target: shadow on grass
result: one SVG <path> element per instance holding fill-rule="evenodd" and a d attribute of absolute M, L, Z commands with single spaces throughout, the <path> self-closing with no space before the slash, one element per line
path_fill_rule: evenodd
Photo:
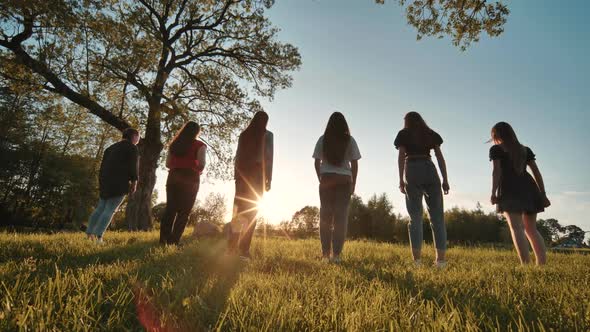
<path fill-rule="evenodd" d="M 41 284 L 49 278 L 55 278 L 56 273 L 72 273 L 77 276 L 91 269 L 90 274 L 93 283 L 102 283 L 103 302 L 98 305 L 97 317 L 109 317 L 112 310 L 125 310 L 128 317 L 135 317 L 124 322 L 119 327 L 124 330 L 142 329 L 164 331 L 184 331 L 207 330 L 214 326 L 223 312 L 233 287 L 238 280 L 244 264 L 236 257 L 224 255 L 225 242 L 220 240 L 187 240 L 182 247 L 161 247 L 156 240 L 132 239 L 125 241 L 116 241 L 91 251 L 76 249 L 76 245 L 47 245 L 40 240 L 31 240 L 12 248 L 0 255 L 0 263 L 9 263 L 13 266 L 3 271 L 2 279 L 11 283 L 17 280 L 38 280 Z M 115 306 L 109 301 L 109 294 L 120 291 L 122 287 L 133 293 L 128 299 L 129 303 Z M 88 245 L 97 245 L 89 241 Z"/>
<path fill-rule="evenodd" d="M 518 324 L 536 324 L 541 323 L 546 328 L 561 328 L 556 323 L 544 318 L 543 307 L 529 301 L 518 300 L 513 304 L 507 303 L 498 297 L 481 291 L 481 288 L 466 287 L 462 288 L 451 285 L 447 286 L 435 284 L 431 281 L 417 280 L 411 269 L 401 273 L 389 270 L 368 269 L 361 263 L 343 261 L 341 266 L 354 272 L 369 281 L 380 281 L 409 294 L 414 299 L 434 302 L 438 308 L 444 309 L 449 304 L 454 307 L 460 308 L 462 312 L 470 311 L 477 317 L 487 317 L 487 319 L 481 319 L 479 327 L 484 330 L 500 328 L 510 330 L 517 330 L 523 326 Z M 445 269 L 437 272 L 445 274 Z M 420 325 L 418 319 L 414 324 Z M 522 316 L 516 311 L 522 311 Z M 486 287 L 482 283 L 479 287 Z"/>
<path fill-rule="evenodd" d="M 206 240 L 195 243 L 191 243 L 181 248 L 170 248 L 172 254 L 161 256 L 140 266 L 137 271 L 138 281 L 135 286 L 136 302 L 142 326 L 148 330 L 153 326 L 165 326 L 164 330 L 175 331 L 189 331 L 209 329 L 217 323 L 219 317 L 224 311 L 232 289 L 239 277 L 244 265 L 236 256 L 225 255 L 225 242 L 218 240 Z M 155 312 L 154 317 L 160 317 L 164 320 L 141 317 L 141 311 L 146 310 Z"/>

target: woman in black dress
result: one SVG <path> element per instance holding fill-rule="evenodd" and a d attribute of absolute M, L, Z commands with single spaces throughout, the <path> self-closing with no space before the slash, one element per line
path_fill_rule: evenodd
<path fill-rule="evenodd" d="M 493 163 L 493 178 L 491 203 L 496 205 L 498 213 L 503 213 L 509 224 L 513 241 L 522 264 L 530 263 L 530 258 L 527 237 L 533 249 L 537 265 L 546 264 L 546 248 L 542 237 L 536 227 L 536 215 L 551 204 L 545 193 L 545 189 L 542 177 L 535 160 L 535 156 L 531 149 L 521 144 L 518 140 L 513 128 L 507 122 L 499 122 L 491 129 L 491 140 L 496 144 L 490 148 L 490 159 Z M 526 170 L 527 166 L 531 169 L 532 177 Z"/>

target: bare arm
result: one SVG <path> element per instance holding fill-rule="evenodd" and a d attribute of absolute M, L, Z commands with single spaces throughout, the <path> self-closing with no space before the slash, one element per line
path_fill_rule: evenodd
<path fill-rule="evenodd" d="M 502 171 L 500 160 L 493 160 L 492 182 L 492 186 L 491 203 L 496 205 L 497 201 L 497 192 L 499 187 Z"/>
<path fill-rule="evenodd" d="M 532 172 L 535 180 L 539 189 L 542 193 L 545 193 L 545 188 L 543 179 L 539 169 L 538 166 L 534 160 L 528 161 L 528 165 Z"/>
<path fill-rule="evenodd" d="M 552 204 L 551 203 L 547 197 L 546 195 L 544 183 L 541 173 L 535 161 L 533 160 L 532 160 L 528 162 L 528 165 L 532 172 L 535 180 L 539 189 L 542 194 L 543 204 L 544 207 L 548 207 Z"/>
<path fill-rule="evenodd" d="M 166 167 L 169 168 L 170 168 L 171 160 L 171 154 L 169 150 L 167 155 L 166 162 Z"/>
<path fill-rule="evenodd" d="M 398 159 L 398 164 L 399 184 L 399 188 L 402 193 L 405 194 L 405 185 L 403 177 L 404 177 L 405 165 L 406 148 L 404 146 L 400 146 L 399 148 Z"/>
<path fill-rule="evenodd" d="M 314 164 L 315 169 L 318 180 L 319 182 L 320 180 L 320 170 L 321 160 L 319 159 L 315 159 Z"/>
<path fill-rule="evenodd" d="M 351 161 L 352 180 L 352 193 L 354 193 L 356 185 L 358 172 L 358 160 L 355 160 Z"/>
<path fill-rule="evenodd" d="M 437 161 L 443 180 L 442 187 L 445 194 L 448 194 L 450 188 L 448 182 L 447 169 L 445 160 L 441 149 L 440 146 L 438 146 L 434 148 Z"/>

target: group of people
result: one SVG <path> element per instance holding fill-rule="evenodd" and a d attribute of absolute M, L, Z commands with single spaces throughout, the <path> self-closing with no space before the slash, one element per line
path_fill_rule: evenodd
<path fill-rule="evenodd" d="M 446 267 L 447 234 L 444 219 L 443 194 L 448 194 L 450 189 L 445 161 L 441 148 L 443 138 L 428 126 L 418 112 L 408 112 L 404 118 L 404 128 L 399 131 L 393 145 L 398 149 L 399 189 L 404 196 L 410 220 L 408 228 L 412 256 L 416 265 L 421 265 L 421 250 L 423 239 L 423 198 L 427 204 L 436 253 L 434 266 Z M 546 250 L 543 239 L 536 227 L 536 215 L 551 204 L 545 193 L 544 183 L 532 150 L 520 143 L 512 127 L 507 122 L 500 122 L 492 127 L 490 141 L 494 143 L 488 154 L 493 164 L 491 201 L 506 218 L 521 263 L 530 263 L 529 246 L 530 241 L 538 265 L 546 263 Z M 319 137 L 312 155 L 319 184 L 320 210 L 320 239 L 323 261 L 340 262 L 346 236 L 350 199 L 355 190 L 361 153 L 343 114 L 335 111 L 330 117 L 323 135 Z M 266 129 L 269 118 L 267 113 L 259 110 L 239 137 L 234 163 L 235 193 L 232 219 L 227 233 L 228 253 L 238 255 L 245 260 L 250 259 L 250 246 L 256 225 L 257 205 L 264 193 L 271 189 L 273 162 L 273 133 Z M 169 143 L 166 164 L 169 170 L 166 186 L 167 202 L 160 228 L 160 244 L 178 244 L 199 190 L 200 177 L 206 164 L 206 145 L 199 140 L 200 128 L 196 122 L 188 121 Z M 115 211 L 127 193 L 134 193 L 137 183 L 137 144 L 140 135 L 133 128 L 123 131 L 123 140 L 111 146 L 105 151 L 99 177 L 100 199 L 98 206 L 91 216 L 87 230 L 88 237 L 100 241 Z M 432 149 L 437 160 L 440 176 L 431 158 Z"/>

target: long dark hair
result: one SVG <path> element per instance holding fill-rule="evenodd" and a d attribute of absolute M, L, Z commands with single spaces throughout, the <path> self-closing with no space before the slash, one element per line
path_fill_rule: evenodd
<path fill-rule="evenodd" d="M 404 128 L 409 130 L 412 139 L 415 144 L 419 146 L 423 146 L 429 148 L 434 147 L 434 137 L 432 129 L 428 126 L 422 116 L 417 112 L 412 111 L 407 113 L 404 118 Z"/>
<path fill-rule="evenodd" d="M 193 121 L 189 121 L 183 125 L 183 126 L 176 134 L 169 144 L 169 151 L 173 154 L 177 156 L 183 156 L 188 153 L 189 149 L 193 142 L 197 137 L 200 132 L 200 125 Z"/>
<path fill-rule="evenodd" d="M 508 154 L 513 164 L 514 169 L 519 175 L 524 170 L 526 161 L 526 149 L 519 141 L 511 125 L 506 122 L 498 122 L 491 128 L 491 137 L 493 142 L 500 145 Z"/>
<path fill-rule="evenodd" d="M 330 117 L 325 130 L 323 138 L 323 154 L 328 162 L 333 165 L 341 165 L 344 160 L 345 154 L 351 139 L 350 131 L 346 120 L 343 114 L 339 112 L 334 112 Z"/>
<path fill-rule="evenodd" d="M 242 167 L 247 166 L 255 162 L 257 155 L 264 152 L 264 138 L 266 131 L 266 127 L 268 123 L 269 117 L 267 113 L 263 111 L 257 111 L 254 115 L 251 121 L 245 130 L 240 135 L 238 143 L 240 151 L 240 160 L 237 160 L 238 166 Z"/>

